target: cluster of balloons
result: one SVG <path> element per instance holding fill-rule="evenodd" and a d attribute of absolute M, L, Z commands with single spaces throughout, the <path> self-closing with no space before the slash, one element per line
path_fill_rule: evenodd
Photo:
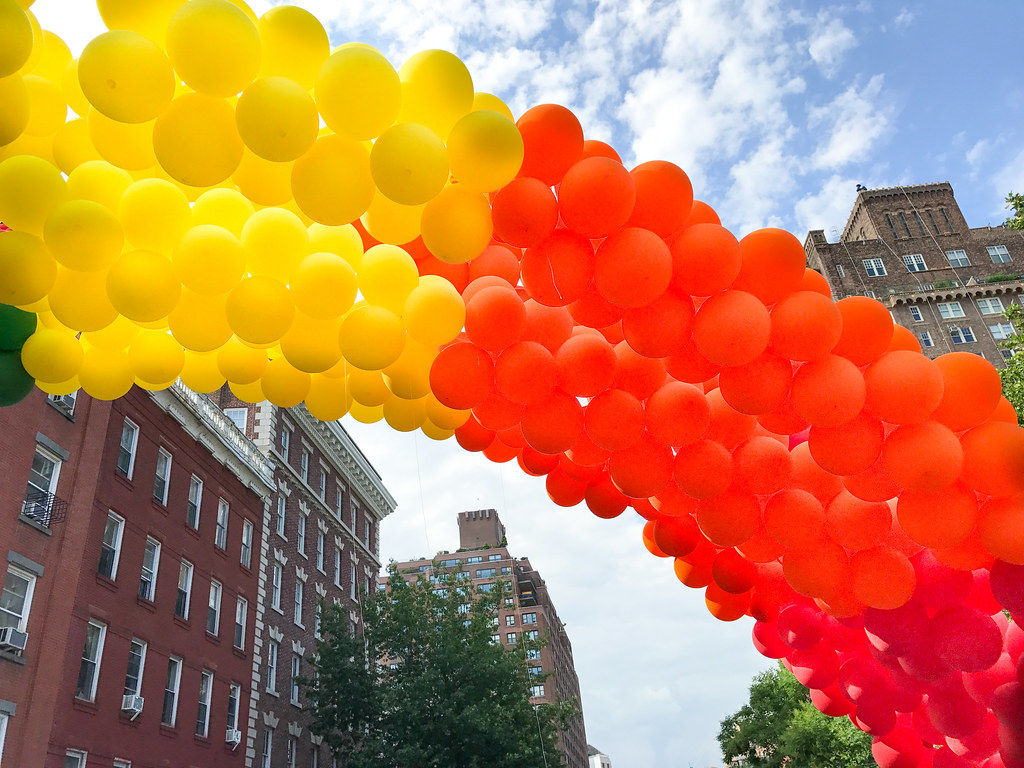
<path fill-rule="evenodd" d="M 1024 768 L 1024 436 L 993 367 L 978 355 L 955 353 L 930 360 L 880 303 L 860 296 L 833 302 L 826 280 L 806 267 L 802 245 L 784 230 L 762 229 L 736 239 L 675 164 L 653 160 L 628 169 L 610 145 L 589 139 L 568 108 L 535 106 L 515 121 L 499 98 L 475 91 L 466 66 L 446 51 L 422 51 L 396 70 L 379 52 L 358 43 L 331 49 L 322 25 L 302 9 L 280 5 L 257 19 L 242 0 L 98 0 L 107 27 L 77 58 L 14 0 L 0 2 L 0 218 L 13 230 L 0 233 L 0 403 L 17 402 L 32 382 L 53 395 L 76 390 L 112 400 L 133 386 L 162 390 L 178 380 L 200 393 L 228 384 L 241 400 L 305 406 L 319 419 L 355 418 L 446 439 L 544 479 L 552 501 L 612 519 L 631 507 L 646 520 L 642 541 L 652 554 L 670 560 L 681 583 L 704 591 L 709 612 L 725 621 L 752 615 L 758 650 L 788 663 L 826 714 L 846 717 L 876 737 L 875 756 L 883 768 Z"/>

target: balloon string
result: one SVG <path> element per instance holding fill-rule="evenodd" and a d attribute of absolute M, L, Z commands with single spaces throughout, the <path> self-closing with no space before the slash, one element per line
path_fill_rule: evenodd
<path fill-rule="evenodd" d="M 420 505 L 424 528 L 424 535 L 428 556 L 432 555 L 429 539 L 429 535 L 425 508 L 422 479 L 418 446 L 420 435 L 416 434 L 413 440 L 414 450 L 416 461 L 417 475 L 419 490 Z"/>

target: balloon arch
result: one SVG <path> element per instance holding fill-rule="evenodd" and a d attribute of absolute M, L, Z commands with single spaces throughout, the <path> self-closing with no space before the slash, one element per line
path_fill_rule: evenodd
<path fill-rule="evenodd" d="M 461 60 L 439 49 L 417 53 L 397 70 L 370 46 L 352 43 L 331 50 L 324 27 L 305 10 L 280 5 L 258 19 L 241 0 L 98 0 L 107 31 L 90 42 L 76 61 L 56 34 L 41 30 L 25 1 L 0 0 L 0 218 L 9 228 L 0 241 L 0 404 L 15 403 L 32 389 L 116 399 L 134 384 L 156 391 L 179 379 L 198 393 L 228 385 L 241 400 L 305 406 L 318 419 L 353 418 L 446 439 L 542 478 L 553 502 L 612 519 L 630 507 L 647 520 L 642 542 L 653 556 L 668 558 L 682 584 L 703 591 L 709 612 L 724 621 L 753 616 L 753 643 L 763 655 L 785 660 L 825 714 L 847 717 L 874 737 L 874 754 L 882 768 L 1024 768 L 1024 436 L 993 367 L 981 357 L 956 352 L 930 360 L 881 303 L 861 296 L 833 302 L 826 280 L 807 268 L 799 240 L 780 229 L 763 229 L 736 240 L 675 164 L 652 160 L 627 171 L 610 145 L 588 139 L 568 108 L 537 105 L 517 120 L 496 96 L 477 92 Z"/>

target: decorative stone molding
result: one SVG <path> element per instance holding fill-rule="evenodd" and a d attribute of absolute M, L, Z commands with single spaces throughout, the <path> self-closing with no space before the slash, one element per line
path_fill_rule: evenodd
<path fill-rule="evenodd" d="M 300 497 L 298 506 L 301 513 L 308 516 L 311 510 L 305 500 Z"/>
<path fill-rule="evenodd" d="M 301 567 L 297 566 L 295 568 L 296 578 L 304 583 L 308 580 L 308 576 L 304 570 Z"/>
<path fill-rule="evenodd" d="M 335 535 L 335 544 L 338 549 L 344 550 L 346 543 L 344 539 L 340 536 Z"/>
<path fill-rule="evenodd" d="M 279 643 L 283 641 L 284 637 L 283 633 L 275 626 L 270 626 L 268 629 L 268 633 L 271 639 Z"/>
<path fill-rule="evenodd" d="M 293 736 L 297 738 L 300 737 L 303 730 L 302 726 L 295 722 L 289 722 L 288 729 L 289 735 Z"/>
<path fill-rule="evenodd" d="M 327 594 L 327 587 L 318 581 L 314 586 L 317 595 L 322 598 L 326 598 Z"/>
<path fill-rule="evenodd" d="M 279 718 L 275 716 L 273 712 L 266 711 L 262 713 L 262 717 L 265 725 L 270 728 L 276 728 L 280 722 Z"/>
<path fill-rule="evenodd" d="M 339 606 L 341 605 L 341 599 L 338 597 L 334 597 L 333 600 L 334 605 Z"/>
<path fill-rule="evenodd" d="M 350 609 L 349 613 L 350 617 L 350 621 L 354 624 L 358 622 L 359 616 L 358 612 Z"/>
<path fill-rule="evenodd" d="M 282 549 L 274 548 L 273 556 L 275 561 L 279 563 L 283 566 L 287 563 L 288 558 L 284 554 Z"/>
<path fill-rule="evenodd" d="M 319 735 L 311 733 L 310 736 L 312 744 L 319 747 L 323 745 L 323 739 L 322 735 Z"/>
<path fill-rule="evenodd" d="M 278 477 L 277 481 L 278 491 L 286 497 L 290 496 L 292 490 L 284 480 Z"/>
<path fill-rule="evenodd" d="M 292 648 L 293 652 L 301 656 L 305 655 L 307 649 L 298 641 L 292 640 Z"/>
<path fill-rule="evenodd" d="M 322 533 L 327 534 L 329 530 L 329 527 L 325 520 L 321 517 L 318 517 L 316 521 L 317 523 L 317 527 Z"/>

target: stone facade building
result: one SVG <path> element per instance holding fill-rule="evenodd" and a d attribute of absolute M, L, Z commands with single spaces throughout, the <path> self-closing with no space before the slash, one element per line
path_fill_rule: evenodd
<path fill-rule="evenodd" d="M 537 704 L 575 699 L 582 707 L 578 679 L 574 665 L 571 643 L 543 579 L 526 557 L 515 558 L 508 549 L 505 529 L 494 509 L 459 512 L 460 549 L 456 553 L 442 552 L 431 558 L 398 563 L 397 568 L 411 581 L 422 575 L 429 577 L 435 570 L 462 571 L 481 589 L 486 590 L 498 580 L 512 583 L 511 592 L 499 614 L 493 641 L 512 646 L 523 636 L 546 637 L 547 643 L 543 649 L 529 652 L 530 672 L 547 677 L 533 687 L 531 701 Z M 569 768 L 588 768 L 588 750 L 583 719 L 581 714 L 559 738 L 559 747 Z M 383 588 L 387 577 L 381 577 L 379 582 Z"/>
<path fill-rule="evenodd" d="M 938 183 L 879 189 L 859 188 L 852 211 L 837 243 L 828 243 L 823 230 L 811 230 L 804 243 L 808 266 L 825 276 L 836 300 L 855 294 L 877 298 L 889 308 L 896 322 L 914 332 L 929 358 L 953 351 L 975 352 L 1001 368 L 1009 353 L 997 344 L 1014 330 L 1003 313 L 1012 302 L 1020 302 L 1024 286 L 1024 233 L 1002 227 L 969 227 L 956 201 L 950 183 Z"/>

